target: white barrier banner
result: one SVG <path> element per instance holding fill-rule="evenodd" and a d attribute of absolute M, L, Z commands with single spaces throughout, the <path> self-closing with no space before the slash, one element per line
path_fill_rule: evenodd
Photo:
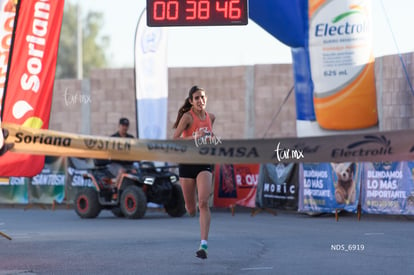
<path fill-rule="evenodd" d="M 179 163 L 222 163 L 235 164 L 239 163 L 320 162 L 343 162 L 384 161 L 388 160 L 397 161 L 414 159 L 414 130 L 408 130 L 381 132 L 366 134 L 354 134 L 316 137 L 290 138 L 256 139 L 221 140 L 216 137 L 208 137 L 203 140 L 198 139 L 197 142 L 189 140 L 164 140 L 130 139 L 75 134 L 43 129 L 34 129 L 12 124 L 6 124 L 2 125 L 9 130 L 10 134 L 6 142 L 15 144 L 12 150 L 19 153 L 53 156 L 69 156 L 87 158 L 130 160 L 134 161 L 143 160 L 163 161 Z"/>

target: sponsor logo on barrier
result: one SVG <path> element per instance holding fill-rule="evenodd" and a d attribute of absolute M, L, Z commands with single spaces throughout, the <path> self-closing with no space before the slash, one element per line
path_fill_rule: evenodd
<path fill-rule="evenodd" d="M 10 185 L 19 186 L 23 186 L 25 183 L 25 178 L 23 177 L 10 177 Z"/>
<path fill-rule="evenodd" d="M 196 147 L 200 147 L 202 145 L 215 145 L 222 144 L 222 142 L 220 138 L 216 136 L 207 136 L 199 137 L 195 136 L 194 142 L 195 142 Z"/>
<path fill-rule="evenodd" d="M 15 143 L 37 144 L 52 145 L 58 146 L 69 147 L 71 144 L 71 138 L 55 136 L 43 135 L 44 134 L 36 135 L 26 135 L 22 132 L 17 132 L 16 134 L 16 138 Z"/>
<path fill-rule="evenodd" d="M 281 184 L 264 182 L 263 191 L 264 192 L 268 194 L 264 194 L 265 199 L 266 198 L 271 198 L 294 199 L 294 196 L 296 191 L 296 187 L 293 185 L 288 185 L 285 181 Z"/>
<path fill-rule="evenodd" d="M 196 131 L 193 134 L 194 140 L 196 147 L 199 147 L 203 145 L 215 145 L 222 144 L 221 138 L 212 134 L 206 130 L 205 131 L 205 135 L 201 136 L 201 135 L 199 136 Z"/>
<path fill-rule="evenodd" d="M 321 146 L 317 145 L 314 147 L 309 146 L 304 143 L 298 143 L 293 146 L 293 149 L 297 150 L 301 150 L 305 156 L 305 154 L 317 153 L 320 147 Z"/>
<path fill-rule="evenodd" d="M 0 186 L 10 186 L 8 185 L 23 186 L 25 183 L 25 178 L 23 177 L 11 177 L 7 178 L 1 178 L 0 181 Z"/>
<path fill-rule="evenodd" d="M 151 151 L 155 150 L 162 151 L 166 153 L 171 152 L 169 151 L 176 152 L 186 152 L 187 150 L 187 146 L 170 143 L 148 143 L 147 145 L 147 149 Z"/>
<path fill-rule="evenodd" d="M 346 149 L 342 148 L 336 148 L 332 150 L 331 154 L 332 158 L 351 157 L 349 156 L 356 157 L 366 157 L 370 156 L 371 157 L 376 156 L 393 155 L 393 149 L 391 146 L 391 141 L 382 135 L 380 136 L 368 135 L 364 136 L 364 140 L 358 141 L 348 145 Z M 363 148 L 362 146 L 367 144 L 378 144 L 381 146 L 377 148 Z"/>
<path fill-rule="evenodd" d="M 131 151 L 131 144 L 128 140 L 122 141 L 115 141 L 96 139 L 84 139 L 84 143 L 87 148 L 90 149 L 105 150 L 118 151 L 127 152 Z"/>
<path fill-rule="evenodd" d="M 258 182 L 258 174 L 251 171 L 250 167 L 246 166 L 242 166 L 240 167 L 236 167 L 234 168 L 235 172 L 235 178 L 238 188 L 254 188 L 257 186 Z"/>
<path fill-rule="evenodd" d="M 302 149 L 297 149 L 299 148 L 293 149 L 285 148 L 281 148 L 280 141 L 277 145 L 276 149 L 274 150 L 275 152 L 273 158 L 277 158 L 278 161 L 292 159 L 303 159 L 304 157 L 304 150 Z"/>
<path fill-rule="evenodd" d="M 42 173 L 32 178 L 32 185 L 39 185 L 58 186 L 64 186 L 65 184 L 65 175 L 63 174 L 53 174 L 50 172 L 48 173 Z"/>
<path fill-rule="evenodd" d="M 219 156 L 226 157 L 247 158 L 258 158 L 259 154 L 256 147 L 250 147 L 252 148 L 244 147 L 203 147 L 199 149 L 199 154 L 202 155 Z"/>
<path fill-rule="evenodd" d="M 70 185 L 74 187 L 92 187 L 94 186 L 92 180 L 88 177 L 86 178 L 83 176 L 89 172 L 86 170 L 81 170 L 75 169 L 71 167 L 68 167 L 67 171 L 68 171 Z"/>

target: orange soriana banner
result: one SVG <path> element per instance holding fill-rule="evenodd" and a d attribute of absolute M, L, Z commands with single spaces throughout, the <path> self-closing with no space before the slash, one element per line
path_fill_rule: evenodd
<path fill-rule="evenodd" d="M 56 65 L 58 46 L 63 13 L 64 1 L 42 0 L 20 0 L 17 6 L 17 18 L 11 50 L 11 56 L 3 100 L 2 121 L 38 129 L 48 129 Z M 33 176 L 40 173 L 44 165 L 44 157 L 9 152 L 0 158 L 0 176 Z"/>
<path fill-rule="evenodd" d="M 12 38 L 13 33 L 16 14 L 16 1 L 12 0 L 0 0 L 0 102 L 3 103 L 3 98 L 7 72 Z M 3 146 L 3 134 L 4 133 L 0 132 L 0 146 Z M 0 103 L 0 112 L 2 107 Z"/>
<path fill-rule="evenodd" d="M 2 102 L 5 85 L 8 65 L 9 59 L 9 55 L 14 27 L 15 18 L 16 12 L 16 6 L 13 0 L 1 0 L 0 3 L 0 99 Z"/>
<path fill-rule="evenodd" d="M 258 176 L 260 168 L 260 164 L 223 164 L 215 166 L 215 171 L 214 206 L 219 207 L 228 207 L 236 205 L 253 208 L 255 207 L 257 185 L 258 183 Z"/>

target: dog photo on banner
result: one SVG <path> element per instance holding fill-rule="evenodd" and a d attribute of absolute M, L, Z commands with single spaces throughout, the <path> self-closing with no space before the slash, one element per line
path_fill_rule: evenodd
<path fill-rule="evenodd" d="M 350 162 L 346 163 L 306 163 L 300 165 L 299 174 L 300 181 L 299 194 L 299 211 L 306 212 L 333 213 L 338 209 L 342 209 L 349 212 L 357 212 L 360 194 L 361 171 L 362 165 L 358 163 Z"/>

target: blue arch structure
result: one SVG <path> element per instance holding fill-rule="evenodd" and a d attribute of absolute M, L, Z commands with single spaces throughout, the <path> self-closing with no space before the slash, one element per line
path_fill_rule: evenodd
<path fill-rule="evenodd" d="M 308 47 L 308 0 L 250 0 L 249 5 L 249 17 L 265 30 L 277 39 L 291 48 L 292 53 L 294 77 L 295 81 L 296 108 L 297 120 L 316 120 L 313 102 L 313 84 L 310 71 L 310 61 Z"/>

